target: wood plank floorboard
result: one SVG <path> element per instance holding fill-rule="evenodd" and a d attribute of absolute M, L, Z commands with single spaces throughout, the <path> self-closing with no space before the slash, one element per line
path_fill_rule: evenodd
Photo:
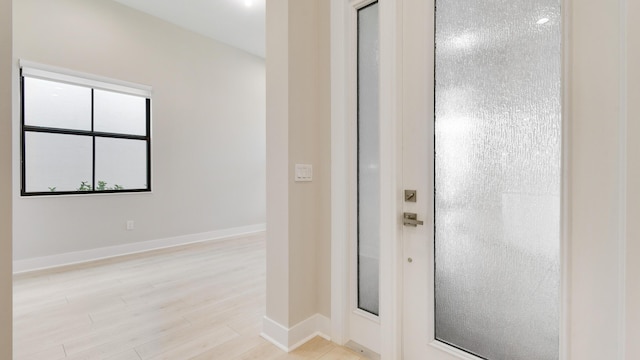
<path fill-rule="evenodd" d="M 364 358 L 350 350 L 336 345 L 320 337 L 316 337 L 291 353 L 286 353 L 260 337 L 262 318 L 265 312 L 265 239 L 261 234 L 225 240 L 194 244 L 14 276 L 14 360 L 207 360 L 212 359 L 231 360 L 268 359 L 279 360 L 309 359 L 328 360 L 359 360 Z"/>

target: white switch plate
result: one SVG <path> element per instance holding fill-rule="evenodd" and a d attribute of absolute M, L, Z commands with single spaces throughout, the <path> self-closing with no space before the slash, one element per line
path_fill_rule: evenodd
<path fill-rule="evenodd" d="M 295 164 L 295 181 L 298 182 L 308 182 L 312 181 L 313 176 L 313 172 L 312 165 L 308 164 Z"/>
<path fill-rule="evenodd" d="M 135 224 L 133 220 L 128 220 L 126 223 L 126 230 L 130 231 L 134 230 L 135 226 Z"/>

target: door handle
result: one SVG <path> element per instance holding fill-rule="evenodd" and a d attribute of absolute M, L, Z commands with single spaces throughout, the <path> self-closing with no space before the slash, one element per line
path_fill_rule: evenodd
<path fill-rule="evenodd" d="M 416 227 L 419 225 L 423 225 L 425 223 L 421 220 L 417 220 L 417 214 L 415 213 L 411 213 L 405 212 L 403 215 L 403 223 L 405 226 L 409 226 Z"/>

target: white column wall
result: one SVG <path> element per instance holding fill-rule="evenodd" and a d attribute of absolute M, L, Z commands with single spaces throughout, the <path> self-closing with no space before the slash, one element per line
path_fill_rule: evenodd
<path fill-rule="evenodd" d="M 280 325 L 289 326 L 289 279 L 291 272 L 289 261 L 289 169 L 288 137 L 289 101 L 289 78 L 288 67 L 289 59 L 288 32 L 288 0 L 271 0 L 266 3 L 266 81 L 267 87 L 266 134 L 267 174 L 266 179 L 267 197 L 267 273 L 266 316 Z"/>
<path fill-rule="evenodd" d="M 11 93 L 12 65 L 12 0 L 0 0 L 0 359 L 12 359 L 12 190 L 11 165 L 12 141 L 11 136 L 12 120 L 12 98 Z"/>
<path fill-rule="evenodd" d="M 626 19 L 627 30 L 626 34 L 627 54 L 626 64 L 627 68 L 627 137 L 626 142 L 627 152 L 626 156 L 627 176 L 627 208 L 626 221 L 627 225 L 626 262 L 626 307 L 625 311 L 626 323 L 626 360 L 640 359 L 640 282 L 638 278 L 640 274 L 640 217 L 640 21 L 640 2 L 632 0 L 627 0 Z"/>
<path fill-rule="evenodd" d="M 293 345 L 289 340 L 300 338 L 294 334 L 319 332 L 330 314 L 330 122 L 329 41 L 329 3 L 321 0 L 269 0 L 267 4 L 267 261 L 267 308 L 265 334 L 286 348 Z M 313 168 L 313 182 L 294 182 L 294 164 L 311 164 Z M 269 329 L 281 329 L 285 334 L 280 337 Z"/>

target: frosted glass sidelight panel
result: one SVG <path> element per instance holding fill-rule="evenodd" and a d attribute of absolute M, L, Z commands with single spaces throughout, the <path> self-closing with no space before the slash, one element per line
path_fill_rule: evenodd
<path fill-rule="evenodd" d="M 142 97 L 95 89 L 94 92 L 94 127 L 95 131 L 135 135 L 147 135 L 146 106 L 146 98 Z"/>
<path fill-rule="evenodd" d="M 380 211 L 379 186 L 379 84 L 379 33 L 378 4 L 377 1 L 358 11 L 358 68 L 357 72 L 358 80 L 358 135 L 358 308 L 377 315 L 379 310 L 379 215 Z"/>
<path fill-rule="evenodd" d="M 468 0 L 464 1 L 436 1 L 435 168 L 435 332 L 438 340 L 490 360 L 555 360 L 559 358 L 559 275 L 561 112 L 561 43 L 560 6 L 558 0 Z"/>
<path fill-rule="evenodd" d="M 24 117 L 25 125 L 80 130 L 91 130 L 91 89 L 85 87 L 27 77 L 25 77 L 23 85 L 24 87 Z"/>
<path fill-rule="evenodd" d="M 96 190 L 100 191 L 105 190 L 122 190 L 143 189 L 147 189 L 147 143 L 143 140 L 139 140 L 108 138 L 96 138 Z"/>
<path fill-rule="evenodd" d="M 82 183 L 91 184 L 92 180 L 92 136 L 79 136 L 32 132 L 26 132 L 25 137 L 25 188 L 27 192 L 49 192 L 76 191 Z"/>

